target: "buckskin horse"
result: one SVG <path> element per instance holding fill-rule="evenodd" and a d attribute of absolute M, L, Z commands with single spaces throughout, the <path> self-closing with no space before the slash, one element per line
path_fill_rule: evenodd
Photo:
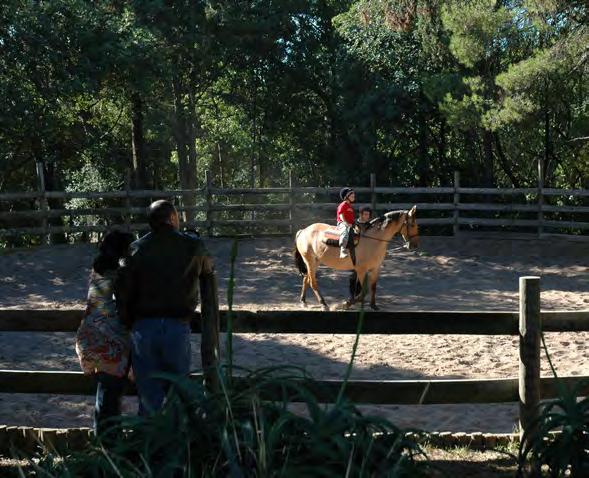
<path fill-rule="evenodd" d="M 415 215 L 416 205 L 409 210 L 390 211 L 374 219 L 361 228 L 360 239 L 355 249 L 355 266 L 350 255 L 343 259 L 339 257 L 339 248 L 328 244 L 326 236 L 334 230 L 334 226 L 322 223 L 316 223 L 296 232 L 295 262 L 303 277 L 302 289 L 300 299 L 302 305 L 306 307 L 306 294 L 308 286 L 312 288 L 318 301 L 322 305 L 324 310 L 330 310 L 319 290 L 316 275 L 319 264 L 338 270 L 355 270 L 359 281 L 362 286 L 367 273 L 369 290 L 371 294 L 370 307 L 374 310 L 378 310 L 376 303 L 376 288 L 380 267 L 385 257 L 388 245 L 397 234 L 401 234 L 408 249 L 416 249 L 419 244 L 418 228 Z M 357 301 L 364 299 L 363 293 L 348 299 L 345 303 L 346 309 Z"/>

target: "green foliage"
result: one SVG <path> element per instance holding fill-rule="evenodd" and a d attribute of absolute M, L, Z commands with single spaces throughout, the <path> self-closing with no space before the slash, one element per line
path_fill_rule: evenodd
<path fill-rule="evenodd" d="M 504 41 L 509 35 L 513 27 L 512 22 L 512 13 L 505 7 L 498 7 L 496 0 L 453 0 L 442 11 L 442 20 L 446 28 L 452 32 L 450 39 L 450 49 L 454 56 L 464 65 L 470 68 L 474 68 L 482 62 L 492 63 L 494 58 L 505 45 Z"/>
<path fill-rule="evenodd" d="M 545 354 L 554 377 L 557 381 L 558 397 L 542 406 L 537 420 L 530 427 L 521 440 L 518 459 L 518 476 L 522 476 L 529 470 L 533 471 L 547 465 L 551 477 L 559 477 L 570 476 L 575 478 L 587 476 L 589 472 L 589 397 L 580 398 L 589 385 L 589 380 L 582 380 L 572 387 L 567 386 L 559 380 L 546 345 L 544 335 L 542 335 L 542 344 Z"/>
<path fill-rule="evenodd" d="M 473 128 L 482 126 L 485 114 L 492 103 L 485 98 L 484 87 L 480 77 L 463 78 L 463 84 L 469 94 L 464 94 L 461 99 L 455 99 L 451 93 L 447 93 L 443 100 L 439 104 L 440 111 L 444 114 L 450 124 L 463 130 L 469 130 Z"/>
<path fill-rule="evenodd" d="M 78 170 L 69 172 L 66 178 L 65 192 L 81 192 L 94 191 L 98 192 L 111 191 L 121 189 L 121 184 L 116 174 L 111 170 L 106 168 L 102 171 L 95 165 L 91 163 L 86 163 Z M 105 206 L 102 199 L 73 198 L 66 201 L 65 208 L 73 210 L 78 209 L 99 209 Z M 105 221 L 104 217 L 92 215 L 74 216 L 72 225 L 78 226 L 83 225 L 108 225 Z"/>
<path fill-rule="evenodd" d="M 551 477 L 581 477 L 589 475 L 589 398 L 577 399 L 589 385 L 589 381 L 581 381 L 574 387 L 568 389 L 564 386 L 560 387 L 559 397 L 545 405 L 542 411 L 533 435 L 524 436 L 519 456 L 520 474 L 528 464 L 547 465 Z"/>
<path fill-rule="evenodd" d="M 275 2 L 202 0 L 169 4 L 159 1 L 114 2 L 8 0 L 0 9 L 0 189 L 22 190 L 35 188 L 35 161 L 44 162 L 49 189 L 64 189 L 68 175 L 90 161 L 115 175 L 121 185 L 131 168 L 135 187 L 175 188 L 202 185 L 205 169 L 211 169 L 215 184 L 268 186 L 286 183 L 287 171 L 292 170 L 299 184 L 367 183 L 370 171 L 377 173 L 380 184 L 419 185 L 448 185 L 457 168 L 476 185 L 533 185 L 530 166 L 543 157 L 547 186 L 577 187 L 586 185 L 589 160 L 586 137 L 589 126 L 588 81 L 589 10 L 584 0 L 522 0 L 499 2 L 492 0 L 348 0 Z"/>
<path fill-rule="evenodd" d="M 59 459 L 47 460 L 40 465 L 44 476 L 92 476 L 99 477 L 122 476 L 128 477 L 157 476 L 195 477 L 206 476 L 367 476 L 412 477 L 428 476 L 429 467 L 419 446 L 393 425 L 383 419 L 363 416 L 350 402 L 342 401 L 332 407 L 317 404 L 311 381 L 297 368 L 281 367 L 263 369 L 253 372 L 242 370 L 238 388 L 225 383 L 221 394 L 210 394 L 193 381 L 173 379 L 174 392 L 161 412 L 148 419 L 137 417 L 123 419 L 109 431 L 110 435 L 117 434 L 120 438 L 113 442 L 97 443 L 88 449 Z M 278 393 L 300 402 L 295 412 L 285 401 L 273 401 L 265 397 Z"/>

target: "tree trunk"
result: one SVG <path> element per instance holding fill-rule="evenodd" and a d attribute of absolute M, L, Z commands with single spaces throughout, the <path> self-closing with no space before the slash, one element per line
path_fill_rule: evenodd
<path fill-rule="evenodd" d="M 440 123 L 439 139 L 438 146 L 438 158 L 439 164 L 441 169 L 445 170 L 446 176 L 450 176 L 449 175 L 452 169 L 447 167 L 446 154 L 447 147 L 446 128 L 446 122 L 443 118 Z M 440 184 L 444 184 L 444 178 L 440 178 Z"/>
<path fill-rule="evenodd" d="M 474 129 L 470 129 L 464 133 L 464 148 L 470 161 L 467 161 L 464 166 L 466 170 L 462 177 L 466 180 L 463 185 L 470 184 L 468 185 L 480 186 L 482 183 L 482 176 L 480 172 L 479 162 L 480 156 L 480 151 L 478 147 L 478 137 Z"/>
<path fill-rule="evenodd" d="M 551 178 L 551 166 L 552 144 L 550 122 L 550 116 L 549 111 L 547 106 L 545 104 L 544 113 L 544 160 L 543 168 L 544 174 L 544 187 L 549 187 L 548 184 Z"/>
<path fill-rule="evenodd" d="M 43 166 L 43 172 L 46 191 L 54 191 L 60 189 L 61 183 L 58 176 L 58 169 L 55 161 L 49 162 L 42 162 Z M 49 237 L 49 242 L 53 244 L 67 243 L 66 238 L 64 233 L 51 233 Z M 64 209 L 64 200 L 59 198 L 51 198 L 47 200 L 49 209 Z M 57 217 L 51 217 L 47 219 L 50 226 L 60 227 L 63 226 L 62 218 Z"/>
<path fill-rule="evenodd" d="M 512 183 L 515 188 L 521 188 L 521 183 L 517 177 L 509 161 L 504 152 L 498 133 L 493 133 L 494 143 L 496 147 L 497 155 L 501 167 Z"/>
<path fill-rule="evenodd" d="M 217 163 L 218 175 L 220 182 L 221 189 L 225 187 L 225 181 L 224 179 L 225 175 L 223 163 L 223 159 L 221 142 L 217 140 Z"/>
<path fill-rule="evenodd" d="M 492 133 L 487 130 L 483 130 L 482 137 L 483 135 L 483 186 L 491 188 L 495 187 L 494 161 L 493 150 L 493 140 Z"/>
<path fill-rule="evenodd" d="M 175 114 L 175 119 L 173 129 L 177 149 L 178 159 L 178 175 L 180 188 L 184 190 L 196 188 L 196 166 L 194 138 L 190 138 L 189 125 L 187 117 L 187 109 L 184 102 L 184 89 L 180 78 L 175 78 L 173 82 L 173 87 Z M 186 207 L 190 207 L 194 206 L 196 202 L 194 193 L 184 193 L 182 196 L 182 206 Z M 194 217 L 192 213 L 188 214 L 184 213 L 184 220 L 188 220 Z M 189 146 L 192 141 L 192 147 Z"/>
<path fill-rule="evenodd" d="M 144 139 L 143 120 L 143 101 L 138 93 L 133 93 L 131 99 L 132 142 L 132 163 L 133 185 L 135 189 L 147 189 L 146 166 L 146 151 Z"/>
<path fill-rule="evenodd" d="M 196 189 L 197 185 L 197 162 L 196 141 L 197 133 L 196 112 L 196 108 L 194 96 L 191 90 L 188 96 L 189 98 L 189 104 L 186 121 L 187 130 L 186 131 L 187 146 L 188 150 L 187 177 L 187 181 L 190 189 Z"/>
<path fill-rule="evenodd" d="M 418 153 L 418 173 L 419 177 L 418 184 L 419 186 L 428 187 L 431 183 L 429 166 L 428 143 L 428 134 L 426 120 L 423 111 L 418 111 Z"/>

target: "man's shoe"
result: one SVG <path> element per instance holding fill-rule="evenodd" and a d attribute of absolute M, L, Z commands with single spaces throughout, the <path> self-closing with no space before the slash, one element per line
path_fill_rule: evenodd
<path fill-rule="evenodd" d="M 346 249 L 342 249 L 341 248 L 339 257 L 342 259 L 347 258 L 348 256 L 347 250 Z"/>

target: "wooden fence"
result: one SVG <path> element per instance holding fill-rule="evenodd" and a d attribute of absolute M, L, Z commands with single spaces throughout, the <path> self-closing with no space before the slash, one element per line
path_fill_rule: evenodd
<path fill-rule="evenodd" d="M 209 236 L 245 234 L 254 235 L 288 234 L 303 226 L 319 221 L 333 222 L 338 199 L 339 187 L 294 187 L 291 174 L 287 186 L 266 188 L 219 188 L 212 183 L 211 176 L 207 170 L 204 187 L 194 190 L 129 190 L 102 192 L 78 192 L 46 191 L 41 183 L 39 190 L 28 192 L 0 193 L 0 236 L 46 235 L 60 233 L 72 234 L 104 231 L 112 224 L 119 223 L 134 231 L 148 230 L 145 215 L 145 203 L 158 198 L 168 198 L 176 201 L 183 216 L 185 226 L 198 229 Z M 376 176 L 372 173 L 369 187 L 355 187 L 360 205 L 369 205 L 377 212 L 398 209 L 406 209 L 417 203 L 419 214 L 419 224 L 429 230 L 458 233 L 463 229 L 492 228 L 508 228 L 536 232 L 540 235 L 552 232 L 573 232 L 578 235 L 586 235 L 589 228 L 589 190 L 574 190 L 543 188 L 483 188 L 461 187 L 460 176 L 456 173 L 453 185 L 448 187 L 414 188 L 377 186 Z M 79 206 L 65 203 L 75 199 L 88 201 L 89 206 Z M 183 204 L 188 196 L 192 205 Z"/>
<path fill-rule="evenodd" d="M 533 420 L 540 399 L 555 397 L 557 390 L 555 378 L 540 378 L 540 333 L 589 331 L 589 311 L 540 311 L 539 277 L 520 278 L 520 312 L 403 311 L 395 312 L 366 312 L 362 334 L 456 334 L 479 335 L 520 335 L 520 378 L 487 379 L 415 380 L 390 380 L 386 381 L 352 380 L 347 384 L 346 395 L 358 403 L 385 404 L 502 403 L 520 401 L 522 427 L 526 429 Z M 360 312 L 284 311 L 234 311 L 232 317 L 232 330 L 239 333 L 354 334 L 357 328 Z M 79 372 L 70 372 L 15 370 L 0 370 L 0 393 L 13 393 L 90 394 L 94 392 L 93 380 Z M 78 328 L 82 313 L 80 309 L 57 310 L 30 310 L 0 309 L 0 331 L 41 332 L 73 332 Z M 332 402 L 343 383 L 337 380 L 318 380 L 313 383 L 320 401 Z M 565 385 L 571 386 L 588 377 L 573 376 L 558 379 Z M 227 311 L 222 311 L 220 329 L 226 331 Z M 193 332 L 200 333 L 198 314 L 193 322 Z M 589 387 L 582 392 L 589 393 Z"/>

